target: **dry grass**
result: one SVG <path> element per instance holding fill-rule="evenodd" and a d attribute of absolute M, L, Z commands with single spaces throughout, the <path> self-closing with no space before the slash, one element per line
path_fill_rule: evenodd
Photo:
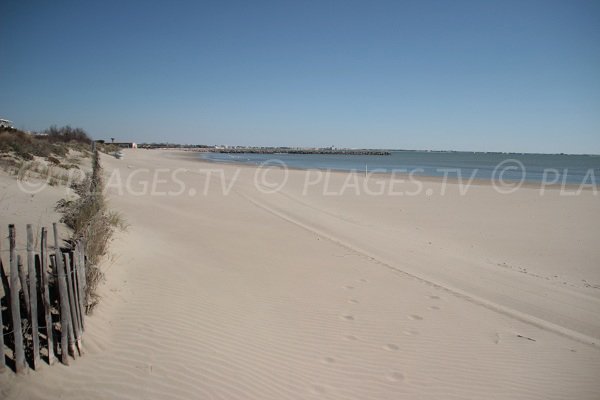
<path fill-rule="evenodd" d="M 48 158 L 52 157 L 57 158 L 61 158 L 67 156 L 70 150 L 82 152 L 84 156 L 88 156 L 91 140 L 83 129 L 66 126 L 60 128 L 52 127 L 45 131 L 44 135 L 38 135 L 25 132 L 12 128 L 0 128 L 0 154 L 12 154 L 17 158 L 23 160 L 32 160 L 36 157 Z M 74 162 L 69 163 L 78 165 Z"/>
<path fill-rule="evenodd" d="M 63 166 L 58 166 L 54 163 L 46 163 L 39 160 L 27 161 L 19 161 L 17 160 L 4 170 L 15 176 L 19 180 L 40 179 L 46 181 L 50 186 L 65 185 L 69 184 L 72 181 L 80 179 L 81 175 L 76 173 L 78 171 L 70 171 L 71 168 L 66 168 Z"/>
<path fill-rule="evenodd" d="M 16 176 L 18 180 L 40 179 L 46 181 L 50 186 L 67 185 L 74 179 L 80 179 L 82 175 L 77 173 L 82 160 L 91 154 L 88 149 L 87 139 L 78 130 L 66 129 L 64 134 L 54 132 L 53 136 L 45 136 L 35 135 L 13 129 L 0 128 L 0 168 L 11 175 Z"/>
<path fill-rule="evenodd" d="M 87 282 L 86 293 L 86 312 L 90 314 L 98 302 L 97 288 L 105 275 L 98 266 L 103 256 L 107 253 L 109 243 L 116 229 L 126 229 L 126 223 L 122 215 L 108 209 L 103 191 L 104 187 L 102 176 L 102 168 L 99 161 L 99 157 L 97 153 L 93 156 L 93 169 L 91 174 L 87 174 L 85 178 L 71 186 L 78 196 L 75 200 L 62 200 L 57 203 L 57 210 L 63 214 L 61 221 L 73 230 L 73 242 L 80 239 L 84 242 L 86 258 L 86 278 Z"/>
<path fill-rule="evenodd" d="M 120 147 L 114 144 L 110 143 L 98 143 L 97 146 L 98 150 L 104 153 L 109 154 L 118 151 L 122 150 Z"/>

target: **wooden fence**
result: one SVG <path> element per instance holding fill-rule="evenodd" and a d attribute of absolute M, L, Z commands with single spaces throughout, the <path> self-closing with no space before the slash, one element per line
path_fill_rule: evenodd
<path fill-rule="evenodd" d="M 26 248 L 16 248 L 17 234 L 14 224 L 8 226 L 8 249 L 0 247 L 0 277 L 3 285 L 0 291 L 0 360 L 0 372 L 8 366 L 18 373 L 24 372 L 28 365 L 36 370 L 44 359 L 51 366 L 58 357 L 63 364 L 69 365 L 69 355 L 74 358 L 82 355 L 82 336 L 84 329 L 86 274 L 84 246 L 81 241 L 61 243 L 57 230 L 57 225 L 53 223 L 53 246 L 48 246 L 48 231 L 42 227 L 39 238 L 36 244 L 32 224 L 27 224 L 26 229 Z M 6 242 L 2 234 L 2 245 Z"/>

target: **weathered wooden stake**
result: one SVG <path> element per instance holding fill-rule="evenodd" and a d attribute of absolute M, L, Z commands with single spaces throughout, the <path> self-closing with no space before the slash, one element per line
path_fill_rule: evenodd
<path fill-rule="evenodd" d="M 75 330 L 73 322 L 73 314 L 71 310 L 72 308 L 68 281 L 67 280 L 67 270 L 66 265 L 70 262 L 69 257 L 69 253 L 63 253 L 63 259 L 64 263 L 61 272 L 65 278 L 66 285 L 67 291 L 67 307 L 69 311 L 68 314 L 69 318 L 67 328 L 68 326 L 68 339 L 69 353 L 76 359 L 75 344 Z"/>
<path fill-rule="evenodd" d="M 70 312 L 68 302 L 68 296 L 67 285 L 65 275 L 64 263 L 61 250 L 59 244 L 57 227 L 57 223 L 53 223 L 53 227 L 55 250 L 55 270 L 54 272 L 57 277 L 59 285 L 60 303 L 61 329 L 61 360 L 65 365 L 69 365 L 68 352 L 69 331 L 70 319 Z"/>
<path fill-rule="evenodd" d="M 29 298 L 29 290 L 27 282 L 27 272 L 24 265 L 22 261 L 21 255 L 17 255 L 17 262 L 20 282 L 24 297 L 24 301 L 26 308 L 28 314 L 31 310 Z"/>
<path fill-rule="evenodd" d="M 71 253 L 65 253 L 65 269 L 67 276 L 68 289 L 69 299 L 69 303 L 71 315 L 71 320 L 74 334 L 73 339 L 75 339 L 75 343 L 77 346 L 77 350 L 81 356 L 80 345 L 80 341 L 81 337 L 78 318 L 77 311 L 76 300 L 74 292 L 73 279 L 71 263 L 73 254 Z"/>
<path fill-rule="evenodd" d="M 75 306 L 77 313 L 79 330 L 79 334 L 78 341 L 81 345 L 81 338 L 83 334 L 83 318 L 81 306 L 80 296 L 79 273 L 79 258 L 76 245 L 73 252 L 73 282 L 74 288 Z"/>
<path fill-rule="evenodd" d="M 78 290 L 79 308 L 81 321 L 81 328 L 82 334 L 85 330 L 85 326 L 84 319 L 85 319 L 84 292 L 85 266 L 84 263 L 83 250 L 81 246 L 81 242 L 77 240 L 76 244 L 75 249 L 77 264 L 77 274 Z"/>
<path fill-rule="evenodd" d="M 5 371 L 5 363 L 4 344 L 4 327 L 2 315 L 2 311 L 1 302 L 0 305 L 0 373 Z M 4 295 L 8 296 L 8 292 Z M 0 265 L 2 262 L 0 258 L 0 260 Z"/>
<path fill-rule="evenodd" d="M 20 373 L 24 372 L 26 367 L 23 343 L 23 337 L 21 321 L 19 291 L 19 278 L 17 257 L 16 250 L 16 236 L 15 227 L 12 223 L 9 227 L 10 264 L 10 279 L 11 289 L 10 293 L 11 301 L 11 310 L 13 326 L 14 343 L 15 365 L 16 372 Z"/>
<path fill-rule="evenodd" d="M 7 274 L 1 259 L 1 256 L 0 258 L 0 279 L 2 282 L 2 284 L 6 298 L 7 306 L 10 302 L 9 296 L 10 292 L 10 287 L 8 278 L 8 274 Z M 9 263 L 9 268 L 10 266 L 10 261 Z"/>
<path fill-rule="evenodd" d="M 81 266 L 82 270 L 81 279 L 82 279 L 83 305 L 84 313 L 87 309 L 87 300 L 86 296 L 87 286 L 87 270 L 85 261 L 85 257 L 86 239 L 80 239 L 79 244 L 80 244 L 80 248 Z"/>
<path fill-rule="evenodd" d="M 27 259 L 29 278 L 30 315 L 31 332 L 33 344 L 33 350 L 32 365 L 35 370 L 39 364 L 40 355 L 39 342 L 38 320 L 37 299 L 37 285 L 36 276 L 37 278 L 35 263 L 33 228 L 31 224 L 27 224 L 26 228 L 27 232 Z"/>
<path fill-rule="evenodd" d="M 4 327 L 2 315 L 2 306 L 1 304 L 2 296 L 0 296 L 0 373 L 5 370 L 5 363 L 4 340 Z M 4 270 L 1 255 L 1 239 L 0 241 L 0 274 L 4 275 Z M 9 292 L 3 288 L 4 296 L 8 298 Z"/>
<path fill-rule="evenodd" d="M 48 352 L 48 362 L 51 366 L 55 361 L 54 352 L 54 344 L 50 297 L 49 287 L 48 264 L 47 235 L 47 231 L 45 227 L 43 227 L 41 232 L 40 263 L 41 273 L 40 273 L 43 291 L 43 300 L 45 320 Z"/>

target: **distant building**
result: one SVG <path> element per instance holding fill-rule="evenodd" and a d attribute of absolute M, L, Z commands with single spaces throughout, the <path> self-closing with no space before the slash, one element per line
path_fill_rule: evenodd
<path fill-rule="evenodd" d="M 5 119 L 0 119 L 0 127 L 3 128 L 15 128 L 12 125 L 12 121 Z"/>
<path fill-rule="evenodd" d="M 118 147 L 123 148 L 131 148 L 135 149 L 138 147 L 136 142 L 112 142 L 111 144 L 117 145 Z"/>

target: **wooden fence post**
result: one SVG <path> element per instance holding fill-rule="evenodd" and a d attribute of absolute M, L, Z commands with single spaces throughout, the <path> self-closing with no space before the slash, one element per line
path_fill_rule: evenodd
<path fill-rule="evenodd" d="M 29 298 L 29 290 L 27 280 L 27 272 L 24 265 L 22 261 L 20 253 L 17 257 L 17 261 L 19 277 L 20 282 L 24 297 L 24 301 L 26 308 L 28 314 L 31 310 Z"/>
<path fill-rule="evenodd" d="M 77 262 L 76 268 L 77 274 L 78 295 L 79 305 L 79 312 L 80 318 L 81 328 L 82 334 L 85 330 L 85 325 L 84 321 L 85 317 L 84 296 L 84 288 L 83 283 L 85 272 L 84 257 L 83 259 L 81 243 L 78 239 L 75 245 L 75 255 Z"/>
<path fill-rule="evenodd" d="M 81 338 L 83 334 L 83 318 L 80 298 L 79 261 L 79 256 L 77 250 L 77 245 L 75 242 L 73 253 L 73 266 L 72 264 L 73 272 L 73 282 L 74 288 L 75 306 L 77 313 L 79 329 L 79 336 L 78 341 L 81 345 Z"/>
<path fill-rule="evenodd" d="M 66 284 L 64 264 L 61 250 L 59 244 L 57 227 L 57 223 L 53 223 L 53 227 L 55 250 L 55 270 L 54 272 L 57 278 L 59 286 L 60 302 L 61 332 L 61 360 L 65 365 L 69 365 L 68 352 L 68 337 L 70 317 L 68 302 L 68 297 Z"/>
<path fill-rule="evenodd" d="M 82 277 L 83 285 L 83 291 L 85 295 L 85 293 L 87 289 L 87 269 L 85 261 L 85 255 L 86 243 L 87 243 L 86 239 L 82 239 L 80 243 L 80 247 L 81 263 L 83 271 Z M 85 307 L 83 308 L 87 309 L 87 304 L 84 296 L 84 303 Z"/>
<path fill-rule="evenodd" d="M 16 236 L 15 227 L 12 223 L 9 227 L 10 264 L 10 279 L 11 289 L 10 293 L 11 301 L 11 310 L 13 325 L 14 344 L 15 364 L 16 373 L 20 373 L 24 372 L 26 367 L 23 343 L 23 337 L 20 312 L 19 285 L 19 278 L 16 248 Z"/>
<path fill-rule="evenodd" d="M 0 280 L 1 280 L 5 295 L 7 305 L 10 309 L 10 288 L 8 276 L 5 269 L 4 268 L 1 257 L 0 258 Z M 8 268 L 10 268 L 10 263 L 9 261 Z"/>
<path fill-rule="evenodd" d="M 73 270 L 71 266 L 71 262 L 73 261 L 73 253 L 65 253 L 65 269 L 67 278 L 70 310 L 71 314 L 71 318 L 73 333 L 74 344 L 76 344 L 78 352 L 81 355 L 80 341 L 81 337 L 79 325 L 78 317 L 75 294 L 74 293 L 74 287 Z"/>
<path fill-rule="evenodd" d="M 40 274 L 43 293 L 43 300 L 45 320 L 48 354 L 48 362 L 50 366 L 54 363 L 54 346 L 53 329 L 51 313 L 51 308 L 49 288 L 48 263 L 47 236 L 47 231 L 45 227 L 43 227 L 41 233 L 40 258 L 40 267 L 41 269 Z"/>
<path fill-rule="evenodd" d="M 2 307 L 1 303 L 2 297 L 0 297 L 0 373 L 4 372 L 5 368 L 5 361 L 4 340 L 4 327 L 2 315 Z M 0 273 L 2 276 L 1 278 L 4 282 L 4 270 L 1 255 L 1 239 L 0 241 Z M 4 296 L 8 299 L 9 293 L 3 286 Z"/>
<path fill-rule="evenodd" d="M 4 372 L 5 368 L 4 339 L 4 327 L 2 315 L 2 311 L 1 302 L 0 303 L 0 373 Z M 4 295 L 8 296 L 8 292 Z M 0 260 L 0 265 L 2 262 L 0 258 Z"/>
<path fill-rule="evenodd" d="M 71 302 L 71 297 L 69 289 L 69 285 L 67 279 L 67 265 L 70 261 L 70 253 L 63 253 L 63 261 L 64 261 L 62 274 L 65 280 L 66 286 L 66 294 L 68 314 L 68 337 L 69 353 L 76 359 L 75 344 L 75 328 L 73 322 L 74 315 L 71 311 L 72 307 Z"/>
<path fill-rule="evenodd" d="M 32 361 L 33 369 L 37 369 L 40 357 L 38 324 L 37 295 L 37 277 L 35 264 L 34 245 L 33 228 L 31 224 L 27 224 L 26 228 L 27 230 L 27 259 L 29 278 L 30 315 L 31 331 L 33 345 L 33 354 Z"/>

